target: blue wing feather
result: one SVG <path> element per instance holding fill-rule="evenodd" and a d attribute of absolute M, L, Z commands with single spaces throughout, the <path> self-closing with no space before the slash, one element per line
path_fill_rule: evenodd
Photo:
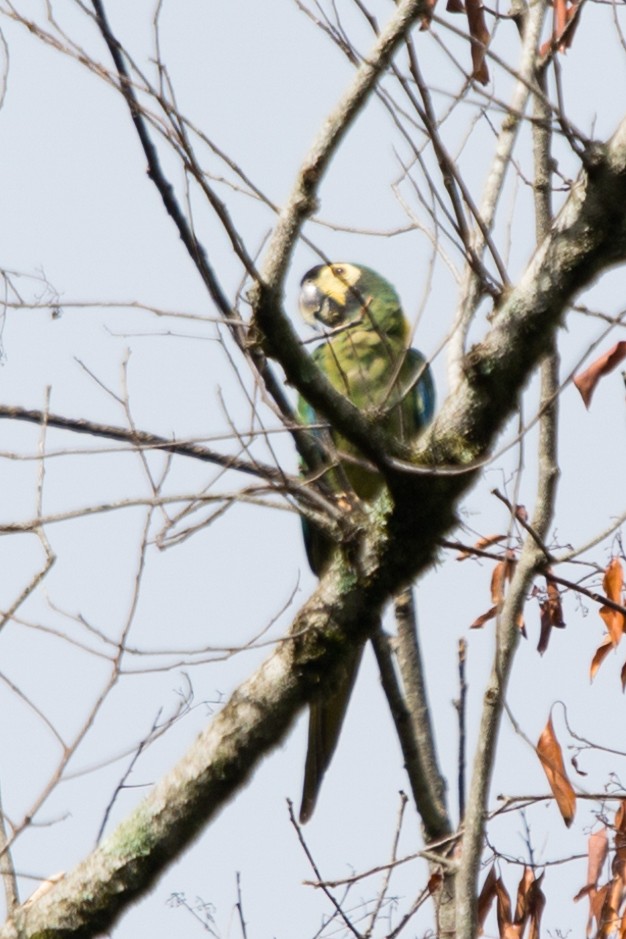
<path fill-rule="evenodd" d="M 410 348 L 407 355 L 410 371 L 416 380 L 413 390 L 413 396 L 415 429 L 418 433 L 431 422 L 434 415 L 436 396 L 434 383 L 431 370 L 426 360 L 418 350 Z"/>

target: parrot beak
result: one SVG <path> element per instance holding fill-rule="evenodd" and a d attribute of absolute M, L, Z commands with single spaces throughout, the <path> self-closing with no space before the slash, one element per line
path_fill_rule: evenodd
<path fill-rule="evenodd" d="M 339 324 L 342 319 L 342 308 L 331 298 L 322 292 L 313 280 L 305 280 L 302 284 L 299 299 L 300 312 L 304 320 L 315 329 L 319 329 L 321 325 L 333 327 Z"/>
<path fill-rule="evenodd" d="M 324 298 L 321 292 L 314 282 L 306 279 L 302 284 L 299 297 L 299 304 L 300 312 L 304 320 L 311 326 L 315 328 L 319 328 L 319 324 L 317 320 L 322 308 Z"/>

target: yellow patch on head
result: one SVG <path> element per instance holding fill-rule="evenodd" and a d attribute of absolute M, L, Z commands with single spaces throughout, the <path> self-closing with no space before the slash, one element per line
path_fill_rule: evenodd
<path fill-rule="evenodd" d="M 361 275 L 359 268 L 349 263 L 338 262 L 324 266 L 319 272 L 316 279 L 317 286 L 325 296 L 329 297 L 336 303 L 342 307 L 346 306 L 348 291 L 355 286 Z"/>

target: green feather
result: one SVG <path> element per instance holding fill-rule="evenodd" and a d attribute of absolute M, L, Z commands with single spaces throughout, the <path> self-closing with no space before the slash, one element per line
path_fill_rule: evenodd
<path fill-rule="evenodd" d="M 322 323 L 332 331 L 313 354 L 313 359 L 335 389 L 400 440 L 411 441 L 432 418 L 434 406 L 434 388 L 430 371 L 422 354 L 408 347 L 409 330 L 396 292 L 389 282 L 368 268 L 346 262 L 315 267 L 302 279 L 300 308 L 307 321 Z M 311 706 L 308 747 L 300 820 L 305 823 L 312 814 L 324 774 L 335 750 L 362 653 L 362 645 L 351 652 L 338 683 L 329 688 L 325 697 Z M 337 457 L 325 477 L 336 491 L 351 489 L 362 500 L 371 501 L 381 492 L 384 482 L 380 475 L 364 466 L 357 447 L 341 435 L 331 430 L 330 435 Z M 327 536 L 303 519 L 303 529 L 308 558 L 314 573 L 321 577 L 333 553 L 334 545 Z M 304 424 L 324 423 L 308 403 L 301 397 L 298 403 L 298 413 Z M 322 443 L 329 436 L 318 429 L 316 433 Z"/>

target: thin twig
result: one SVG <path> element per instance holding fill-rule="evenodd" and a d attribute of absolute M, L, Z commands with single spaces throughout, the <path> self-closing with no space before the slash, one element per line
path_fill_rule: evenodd
<path fill-rule="evenodd" d="M 458 717 L 458 733 L 459 737 L 458 750 L 458 788 L 459 818 L 462 823 L 465 814 L 466 788 L 466 706 L 467 692 L 466 673 L 467 641 L 462 637 L 458 644 L 458 657 L 459 697 L 455 703 Z"/>
<path fill-rule="evenodd" d="M 321 876 L 319 869 L 302 834 L 302 830 L 295 817 L 292 801 L 288 799 L 287 802 L 290 821 L 295 830 L 301 846 L 314 872 L 317 879 L 317 883 L 322 890 L 349 931 L 358 939 L 364 939 L 363 935 L 359 932 L 344 911 L 342 905 L 337 901 Z"/>

